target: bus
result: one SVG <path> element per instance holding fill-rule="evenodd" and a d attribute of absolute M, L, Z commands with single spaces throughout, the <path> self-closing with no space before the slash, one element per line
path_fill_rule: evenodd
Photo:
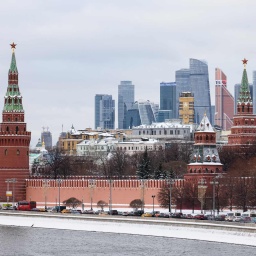
<path fill-rule="evenodd" d="M 17 205 L 17 210 L 25 211 L 29 211 L 33 209 L 34 208 L 36 208 L 36 202 L 34 201 L 27 201 L 23 200 L 25 201 L 19 201 Z"/>

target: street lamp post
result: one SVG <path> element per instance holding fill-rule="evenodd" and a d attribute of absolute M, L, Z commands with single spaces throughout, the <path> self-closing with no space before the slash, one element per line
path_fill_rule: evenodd
<path fill-rule="evenodd" d="M 169 183 L 170 187 L 169 188 L 170 193 L 169 194 L 169 211 L 171 215 L 172 212 L 172 185 L 176 182 L 171 178 L 170 177 Z"/>
<path fill-rule="evenodd" d="M 93 210 L 92 206 L 93 200 L 93 190 L 96 186 L 96 181 L 92 179 L 90 179 L 89 182 L 90 196 L 91 210 Z M 112 195 L 111 196 L 112 198 Z"/>
<path fill-rule="evenodd" d="M 109 187 L 110 189 L 109 194 L 110 192 L 109 197 L 109 215 L 112 215 L 112 182 L 113 182 L 111 178 L 109 180 Z"/>
<path fill-rule="evenodd" d="M 58 201 L 59 205 L 58 212 L 60 212 L 60 186 L 62 182 L 63 181 L 59 178 L 57 181 L 58 185 L 58 191 L 59 203 Z"/>
<path fill-rule="evenodd" d="M 153 203 L 153 216 L 154 214 L 154 203 L 155 195 L 152 195 Z"/>
<path fill-rule="evenodd" d="M 215 218 L 215 185 L 218 185 L 219 183 L 220 182 L 216 181 L 216 177 L 214 178 L 213 179 L 210 183 L 213 187 L 213 207 L 212 205 L 213 209 L 213 215 Z"/>
<path fill-rule="evenodd" d="M 145 188 L 147 185 L 145 180 L 143 179 L 142 178 L 140 185 L 142 195 L 141 193 L 142 208 L 143 213 L 144 212 L 145 200 Z"/>
<path fill-rule="evenodd" d="M 201 178 L 198 182 L 198 196 L 199 200 L 201 203 L 201 213 L 203 213 L 203 208 L 205 196 L 206 190 L 207 189 L 206 180 L 203 178 Z"/>

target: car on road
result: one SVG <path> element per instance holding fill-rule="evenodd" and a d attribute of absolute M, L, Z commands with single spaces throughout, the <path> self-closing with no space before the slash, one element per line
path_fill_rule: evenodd
<path fill-rule="evenodd" d="M 71 213 L 71 210 L 69 209 L 63 209 L 61 212 L 61 213 L 66 214 Z"/>
<path fill-rule="evenodd" d="M 217 221 L 225 221 L 225 217 L 227 217 L 223 214 L 220 214 L 216 216 L 215 219 Z"/>
<path fill-rule="evenodd" d="M 247 217 L 241 217 L 239 221 L 241 223 L 252 223 L 253 222 L 251 217 L 245 216 Z"/>
<path fill-rule="evenodd" d="M 182 218 L 183 213 L 180 212 L 176 213 L 176 212 L 172 214 L 171 217 L 174 218 Z"/>
<path fill-rule="evenodd" d="M 99 214 L 100 212 L 101 211 L 94 212 L 96 211 L 90 210 L 85 210 L 81 213 L 84 214 Z"/>
<path fill-rule="evenodd" d="M 171 216 L 169 215 L 171 214 L 167 213 L 160 212 L 158 216 L 156 217 L 163 218 L 168 218 Z"/>
<path fill-rule="evenodd" d="M 194 219 L 202 220 L 206 220 L 208 218 L 203 214 L 198 214 L 194 216 Z"/>
<path fill-rule="evenodd" d="M 79 212 L 79 211 L 75 209 L 71 209 L 70 212 L 72 214 L 81 214 L 81 212 Z"/>
<path fill-rule="evenodd" d="M 142 213 L 141 217 L 153 217 L 153 214 L 151 212 L 147 212 L 143 214 Z"/>
<path fill-rule="evenodd" d="M 235 216 L 237 217 L 234 217 L 232 221 L 235 222 L 239 222 L 241 218 L 240 216 Z"/>

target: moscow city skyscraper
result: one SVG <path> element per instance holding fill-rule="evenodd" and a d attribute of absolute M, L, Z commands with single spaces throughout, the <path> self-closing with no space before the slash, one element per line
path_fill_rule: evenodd
<path fill-rule="evenodd" d="M 95 97 L 95 129 L 99 128 L 99 127 L 103 129 L 114 129 L 115 127 L 115 102 L 116 101 L 112 100 L 112 95 L 102 94 L 96 94 Z"/>
<path fill-rule="evenodd" d="M 180 117 L 179 116 L 179 97 L 180 97 L 182 92 L 191 92 L 190 81 L 190 70 L 188 69 L 180 69 L 175 72 L 176 90 L 176 118 Z"/>
<path fill-rule="evenodd" d="M 134 102 L 134 87 L 135 87 L 132 83 L 132 81 L 121 81 L 119 85 L 118 86 L 118 128 L 121 129 L 127 129 L 129 125 L 129 124 L 126 123 L 126 118 L 127 112 L 130 108 L 131 110 L 132 105 Z"/>
<path fill-rule="evenodd" d="M 203 117 L 205 113 L 209 118 L 211 123 L 214 123 L 212 119 L 211 106 L 210 91 L 209 78 L 208 67 L 207 62 L 191 58 L 189 61 L 189 69 L 182 69 L 177 71 L 175 76 L 176 80 L 176 109 L 178 110 L 180 94 L 183 92 L 189 92 L 193 93 L 194 97 L 195 122 L 195 123 L 199 123 Z M 178 116 L 178 111 L 177 111 L 177 118 Z"/>
<path fill-rule="evenodd" d="M 165 110 L 171 110 L 176 109 L 174 102 L 176 101 L 176 83 L 174 82 L 164 82 L 160 83 L 160 109 Z"/>
<path fill-rule="evenodd" d="M 217 68 L 215 70 L 215 125 L 217 125 L 223 129 L 224 130 L 230 130 L 233 124 L 234 108 L 234 98 L 228 90 L 227 87 L 227 78 L 223 71 L 221 69 Z"/>

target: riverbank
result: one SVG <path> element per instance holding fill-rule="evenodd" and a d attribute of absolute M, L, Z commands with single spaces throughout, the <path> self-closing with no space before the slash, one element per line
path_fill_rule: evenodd
<path fill-rule="evenodd" d="M 256 246 L 256 229 L 255 225 L 249 226 L 228 225 L 212 223 L 193 222 L 165 220 L 143 219 L 122 218 L 106 217 L 94 217 L 75 215 L 68 215 L 44 214 L 22 213 L 10 212 L 6 213 L 0 212 L 0 225 L 11 226 L 16 226 L 36 228 L 61 229 L 72 230 L 80 230 L 98 232 L 118 233 L 127 234 L 133 234 L 147 236 L 169 237 L 176 238 L 193 239 L 198 240 L 228 243 Z"/>

